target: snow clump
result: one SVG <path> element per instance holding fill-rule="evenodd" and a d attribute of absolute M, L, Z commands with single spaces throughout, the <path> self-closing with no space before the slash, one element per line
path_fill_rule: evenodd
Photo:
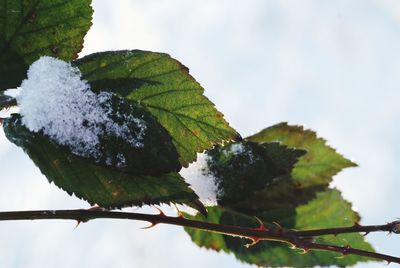
<path fill-rule="evenodd" d="M 241 143 L 236 143 L 232 144 L 230 149 L 233 154 L 235 155 L 239 155 L 245 152 L 246 150 L 243 144 Z"/>
<path fill-rule="evenodd" d="M 144 120 L 128 115 L 123 115 L 123 124 L 114 122 L 111 117 L 112 110 L 111 103 L 112 93 L 104 92 L 97 94 L 91 91 L 88 82 L 81 79 L 81 74 L 78 68 L 74 67 L 69 63 L 52 57 L 44 56 L 32 64 L 28 71 L 27 78 L 22 82 L 20 95 L 17 96 L 17 102 L 19 106 L 23 124 L 30 130 L 34 132 L 42 131 L 58 144 L 68 146 L 74 154 L 85 157 L 92 157 L 97 158 L 101 157 L 99 136 L 108 135 L 124 138 L 131 145 L 138 148 L 144 146 L 142 142 L 145 134 L 146 126 Z M 133 124 L 141 131 L 132 132 L 129 126 Z"/>
<path fill-rule="evenodd" d="M 200 201 L 206 206 L 216 206 L 218 203 L 218 198 L 221 194 L 218 185 L 217 179 L 212 173 L 209 169 L 207 161 L 208 163 L 209 156 L 203 152 L 202 154 L 198 154 L 197 161 L 191 164 L 186 168 L 181 168 L 180 175 L 185 178 L 186 182 L 191 185 L 191 187 L 199 197 Z"/>

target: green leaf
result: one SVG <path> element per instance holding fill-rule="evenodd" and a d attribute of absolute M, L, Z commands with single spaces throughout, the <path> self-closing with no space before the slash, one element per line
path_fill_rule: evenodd
<path fill-rule="evenodd" d="M 73 62 L 81 71 L 84 79 L 90 83 L 92 90 L 97 92 L 107 90 L 119 94 L 127 99 L 138 103 L 156 117 L 159 123 L 168 131 L 179 154 L 180 163 L 185 166 L 196 159 L 196 153 L 212 147 L 215 143 L 219 143 L 236 138 L 238 135 L 223 118 L 222 114 L 215 109 L 214 104 L 203 95 L 204 90 L 189 73 L 187 68 L 167 54 L 136 50 L 128 51 L 104 52 L 90 55 Z"/>
<path fill-rule="evenodd" d="M 274 185 L 281 177 L 289 175 L 298 158 L 307 152 L 303 150 L 292 149 L 278 143 L 257 143 L 249 141 L 244 141 L 217 146 L 206 152 L 209 171 L 215 178 L 218 187 L 219 197 L 218 204 L 228 206 L 237 203 L 242 204 L 243 200 L 247 200 L 257 192 L 262 189 L 269 189 L 269 185 Z"/>
<path fill-rule="evenodd" d="M 304 149 L 308 152 L 305 156 L 301 157 L 299 161 L 296 165 L 292 173 L 292 177 L 299 185 L 303 187 L 321 185 L 326 185 L 330 183 L 333 176 L 346 167 L 353 167 L 357 165 L 336 152 L 334 149 L 327 145 L 325 140 L 317 137 L 317 135 L 312 130 L 305 130 L 300 126 L 291 126 L 286 123 L 281 123 L 265 129 L 258 133 L 246 138 L 246 140 L 257 142 L 270 142 L 277 141 L 290 147 Z"/>
<path fill-rule="evenodd" d="M 0 2 L 0 91 L 10 88 L 14 88 L 20 85 L 26 74 L 29 65 L 41 56 L 47 55 L 57 57 L 64 60 L 70 60 L 75 59 L 82 48 L 84 37 L 91 25 L 91 20 L 93 11 L 90 5 L 91 1 L 72 0 L 68 1 L 62 0 L 33 0 L 27 1 L 5 0 Z"/>
<path fill-rule="evenodd" d="M 303 267 L 336 265 L 342 267 L 349 266 L 361 261 L 367 261 L 371 259 L 352 255 L 348 255 L 343 257 L 336 253 L 316 251 L 311 251 L 306 254 L 301 254 L 296 250 L 291 249 L 285 244 L 277 242 L 263 241 L 249 248 L 244 247 L 250 242 L 248 240 L 235 237 L 226 236 L 219 234 L 212 234 L 203 231 L 186 228 L 186 230 L 197 245 L 219 251 L 220 250 L 233 253 L 239 260 L 259 266 L 272 267 L 290 266 L 291 267 Z M 295 208 L 291 207 L 277 211 L 269 210 L 255 215 L 265 222 L 269 228 L 277 228 L 270 222 L 274 221 L 286 228 L 293 228 L 299 230 L 325 228 L 343 226 L 351 226 L 359 220 L 359 216 L 351 208 L 351 204 L 345 201 L 338 190 L 332 189 L 328 189 L 319 193 L 308 203 Z M 258 224 L 254 218 L 242 213 L 232 211 L 232 210 L 220 207 L 208 208 L 207 221 L 217 223 L 223 224 L 256 228 Z M 317 238 L 316 242 L 321 243 L 343 246 L 350 245 L 355 248 L 373 251 L 369 243 L 365 242 L 364 237 L 360 234 L 344 234 L 339 236 L 328 235 Z M 192 218 L 204 220 L 204 216 L 198 215 Z"/>
<path fill-rule="evenodd" d="M 54 183 L 67 192 L 87 201 L 92 205 L 97 204 L 106 208 L 116 208 L 133 205 L 140 206 L 145 204 L 176 203 L 190 205 L 205 214 L 205 211 L 197 196 L 177 173 L 171 173 L 155 176 L 132 175 L 111 168 L 93 164 L 87 159 L 73 155 L 68 148 L 57 145 L 46 136 L 40 133 L 33 133 L 23 126 L 18 115 L 15 115 L 5 120 L 4 125 L 5 134 L 9 140 L 22 148 L 39 168 L 49 181 Z"/>
<path fill-rule="evenodd" d="M 138 147 L 134 144 L 131 144 L 128 138 L 115 135 L 101 135 L 99 139 L 100 143 L 99 150 L 101 156 L 92 159 L 93 163 L 112 168 L 134 175 L 158 175 L 170 172 L 176 172 L 180 170 L 181 166 L 178 160 L 179 156 L 169 134 L 156 120 L 153 116 L 144 109 L 135 103 L 128 101 L 112 93 L 109 103 L 104 103 L 101 105 L 110 105 L 111 109 L 109 116 L 116 124 L 123 124 L 129 128 L 129 132 L 134 136 L 138 136 L 141 131 L 144 131 L 140 143 L 144 146 Z M 137 125 L 128 118 L 140 119 L 144 126 Z M 99 123 L 101 127 L 108 128 L 104 126 Z"/>
<path fill-rule="evenodd" d="M 354 165 L 325 144 L 325 141 L 316 137 L 315 133 L 298 127 L 289 127 L 285 123 L 266 129 L 260 133 L 246 139 L 242 144 L 247 145 L 257 143 L 259 148 L 266 145 L 264 154 L 269 157 L 267 161 L 262 162 L 254 161 L 255 150 L 246 149 L 240 154 L 236 155 L 228 152 L 233 150 L 227 145 L 225 151 L 220 146 L 212 150 L 208 165 L 218 177 L 223 177 L 227 183 L 244 174 L 251 179 L 244 179 L 254 188 L 246 188 L 249 192 L 244 191 L 239 182 L 235 181 L 231 185 L 232 196 L 236 194 L 237 198 L 219 204 L 225 207 L 208 208 L 208 220 L 216 223 L 233 225 L 237 226 L 258 227 L 254 215 L 264 221 L 269 228 L 275 228 L 270 222 L 277 222 L 285 228 L 298 230 L 346 226 L 350 226 L 359 221 L 359 216 L 351 209 L 351 205 L 343 199 L 338 190 L 326 189 L 332 176 L 345 167 Z M 285 266 L 302 267 L 334 265 L 343 266 L 351 265 L 369 259 L 347 255 L 344 259 L 336 259 L 338 254 L 326 252 L 311 252 L 305 255 L 301 255 L 296 251 L 288 248 L 286 244 L 268 241 L 263 241 L 248 249 L 244 246 L 250 242 L 239 238 L 186 229 L 194 242 L 200 246 L 234 253 L 239 260 L 260 266 L 275 267 Z M 348 244 L 353 247 L 373 251 L 372 247 L 364 241 L 364 237 L 358 234 L 346 234 L 346 235 L 318 237 L 317 242 L 344 246 Z M 307 150 L 307 154 L 303 155 L 304 151 L 292 149 L 292 153 L 286 146 L 277 147 L 277 143 L 264 143 L 277 141 L 292 148 L 299 148 Z M 269 166 L 286 167 L 286 172 L 276 172 Z M 259 165 L 243 166 L 250 159 Z M 255 182 L 270 182 L 263 185 Z M 247 158 L 249 150 L 253 156 Z M 227 174 L 225 178 L 219 172 Z"/>
<path fill-rule="evenodd" d="M 288 208 L 294 209 L 298 206 L 307 203 L 314 198 L 318 192 L 326 189 L 326 186 L 319 185 L 311 186 L 304 188 L 298 184 L 289 176 L 284 176 L 276 179 L 266 187 L 255 190 L 253 194 L 235 202 L 229 203 L 229 208 L 252 215 L 256 215 L 265 211 L 273 211 L 276 213 L 288 213 Z"/>

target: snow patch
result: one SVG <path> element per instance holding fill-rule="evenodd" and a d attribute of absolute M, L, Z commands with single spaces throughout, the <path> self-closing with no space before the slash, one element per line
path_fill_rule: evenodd
<path fill-rule="evenodd" d="M 218 196 L 221 194 L 218 188 L 218 184 L 216 179 L 213 175 L 209 169 L 207 162 L 208 158 L 210 157 L 203 153 L 202 154 L 198 154 L 197 161 L 191 164 L 186 168 L 182 168 L 180 174 L 191 187 L 199 197 L 201 202 L 206 206 L 217 206 Z"/>
<path fill-rule="evenodd" d="M 245 152 L 245 148 L 243 144 L 241 143 L 236 143 L 231 145 L 230 150 L 234 155 L 238 155 L 243 153 Z"/>
<path fill-rule="evenodd" d="M 241 155 L 246 156 L 249 160 L 249 164 L 253 164 L 257 158 L 253 153 L 250 146 L 246 146 L 241 142 L 237 142 L 239 143 L 234 143 L 225 147 L 222 152 L 226 156 L 233 154 L 234 156 L 238 156 Z"/>
<path fill-rule="evenodd" d="M 23 81 L 21 87 L 21 92 L 17 97 L 17 102 L 19 106 L 23 124 L 30 130 L 34 132 L 42 131 L 58 144 L 68 146 L 74 154 L 85 157 L 92 157 L 96 159 L 101 156 L 99 138 L 104 135 L 109 135 L 123 138 L 134 147 L 143 147 L 142 141 L 145 134 L 146 124 L 142 119 L 135 118 L 131 115 L 121 115 L 124 123 L 115 123 L 111 117 L 112 110 L 111 103 L 112 93 L 104 92 L 97 94 L 91 91 L 88 82 L 81 79 L 81 74 L 78 68 L 74 67 L 69 63 L 51 57 L 45 56 L 33 63 L 28 70 L 28 78 Z M 129 126 L 133 124 L 141 130 L 133 133 Z M 119 156 L 121 167 L 125 162 L 125 157 Z"/>

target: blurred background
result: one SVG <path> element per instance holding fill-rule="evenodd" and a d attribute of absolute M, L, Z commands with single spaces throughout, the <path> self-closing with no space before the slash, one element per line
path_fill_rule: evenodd
<path fill-rule="evenodd" d="M 139 49 L 166 52 L 190 68 L 190 73 L 205 87 L 205 93 L 216 105 L 233 127 L 245 136 L 282 121 L 303 125 L 314 130 L 342 154 L 358 163 L 360 167 L 346 170 L 335 177 L 333 186 L 338 187 L 361 215 L 363 224 L 383 224 L 400 216 L 397 196 L 400 185 L 400 49 L 400 1 L 321 1 L 205 0 L 201 1 L 167 0 L 152 1 L 124 0 L 115 1 L 93 0 L 94 16 L 93 25 L 86 38 L 81 56 L 100 51 L 124 49 Z M 251 267 L 237 261 L 233 256 L 197 248 L 181 228 L 161 225 L 149 230 L 140 230 L 146 223 L 111 220 L 96 220 L 75 228 L 75 222 L 69 221 L 0 222 L 0 265 L 4 267 Z M 54 209 L 89 208 L 88 204 L 68 195 L 47 181 L 22 150 L 8 142 L 0 129 L 0 161 L 1 165 L 0 210 Z M 367 238 L 381 253 L 399 255 L 400 237 L 371 233 Z M 387 267 L 384 263 L 359 264 L 357 267 Z"/>

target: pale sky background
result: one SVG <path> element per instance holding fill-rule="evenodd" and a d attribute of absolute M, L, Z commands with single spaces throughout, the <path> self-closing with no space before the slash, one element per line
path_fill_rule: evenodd
<path fill-rule="evenodd" d="M 120 0 L 116 1 L 98 0 L 94 2 L 94 24 L 86 37 L 84 50 L 80 56 L 100 51 L 123 49 L 139 49 L 166 52 L 190 68 L 192 74 L 205 88 L 205 93 L 238 131 L 246 136 L 281 121 L 287 121 L 292 124 L 303 124 L 315 130 L 340 152 L 358 163 L 360 167 L 347 170 L 336 176 L 334 183 L 361 214 L 363 224 L 382 224 L 400 217 L 398 197 L 400 169 L 400 1 L 280 1 L 248 0 L 158 1 Z M 98 220 L 83 224 L 73 231 L 75 223 L 71 221 L 0 222 L 0 263 L 2 267 L 210 267 L 251 267 L 236 261 L 232 255 L 219 254 L 196 247 L 184 231 L 179 227 L 159 226 L 150 230 L 140 230 L 146 223 Z M 50 184 L 23 152 L 4 138 L 4 133 L 0 130 L 0 161 L 1 165 L 0 210 L 87 208 L 87 204 L 72 197 Z M 366 237 L 380 252 L 399 256 L 400 237 L 377 234 Z M 388 267 L 384 264 L 359 264 L 357 267 Z"/>

